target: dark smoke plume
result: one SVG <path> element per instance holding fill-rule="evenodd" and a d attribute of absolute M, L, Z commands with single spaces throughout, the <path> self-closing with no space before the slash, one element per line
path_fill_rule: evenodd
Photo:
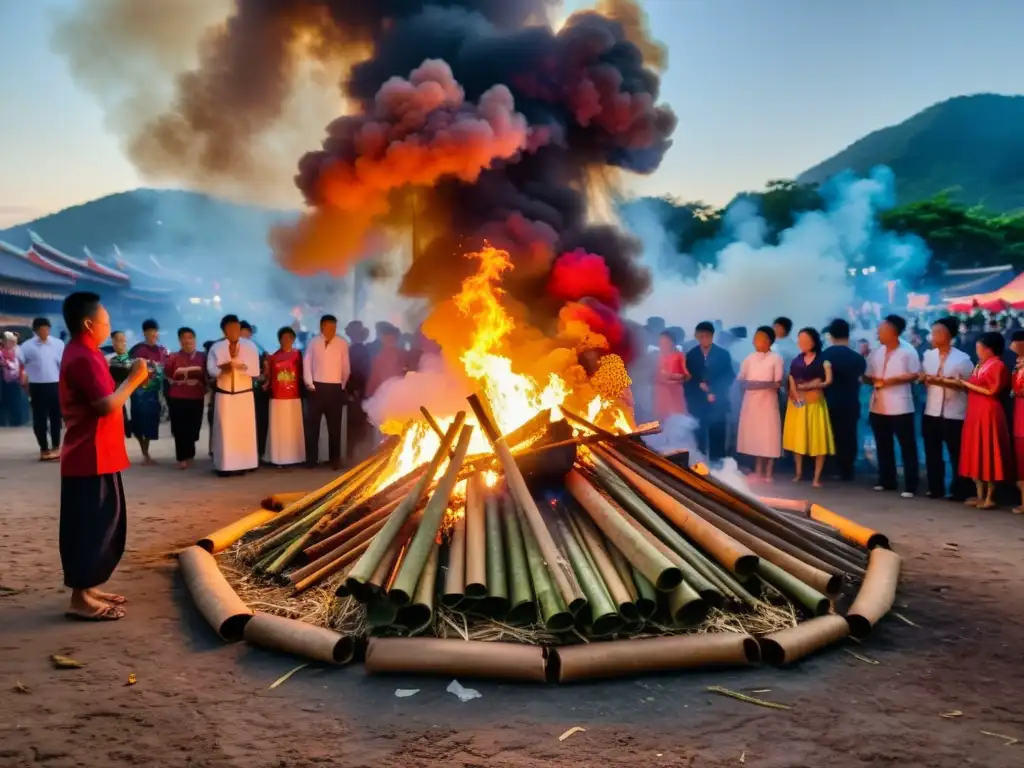
<path fill-rule="evenodd" d="M 281 263 L 299 273 L 342 272 L 373 250 L 382 233 L 401 234 L 415 215 L 421 245 L 402 282 L 405 294 L 436 299 L 449 297 L 474 264 L 461 256 L 485 242 L 510 251 L 514 267 L 505 283 L 511 294 L 555 321 L 565 292 L 565 279 L 556 297 L 548 295 L 549 277 L 563 253 L 572 260 L 557 273 L 563 277 L 579 270 L 581 252 L 603 258 L 614 295 L 625 305 L 636 301 L 649 289 L 649 277 L 637 262 L 639 243 L 617 229 L 588 223 L 586 186 L 595 169 L 653 173 L 667 150 L 676 121 L 670 109 L 657 103 L 665 50 L 647 37 L 643 17 L 633 0 L 604 0 L 601 10 L 574 14 L 556 31 L 547 21 L 555 0 L 236 0 L 229 19 L 204 34 L 196 69 L 178 73 L 170 108 L 137 126 L 127 145 L 142 170 L 177 170 L 184 179 L 244 178 L 278 124 L 288 119 L 292 84 L 310 61 L 344 68 L 345 115 L 331 122 L 321 149 L 302 156 L 296 181 L 310 209 L 298 226 L 275 232 L 274 244 Z M 578 296 L 600 306 L 587 312 L 606 318 L 599 298 Z M 96 0 L 93 6 L 128 5 L 128 0 Z"/>

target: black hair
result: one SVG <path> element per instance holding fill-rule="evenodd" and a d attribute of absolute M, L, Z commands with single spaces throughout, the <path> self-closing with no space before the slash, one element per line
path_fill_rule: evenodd
<path fill-rule="evenodd" d="M 192 328 L 185 326 L 182 327 L 178 328 L 177 333 L 177 337 L 180 339 L 181 336 L 187 333 L 193 335 L 193 337 L 197 335 Z"/>
<path fill-rule="evenodd" d="M 768 337 L 770 345 L 774 343 L 776 339 L 776 335 L 773 327 L 769 326 L 761 326 L 756 329 L 755 334 L 760 333 L 764 334 Z"/>
<path fill-rule="evenodd" d="M 202 346 L 204 351 L 208 353 L 210 349 L 211 349 L 215 342 L 211 340 L 208 340 L 203 342 Z"/>
<path fill-rule="evenodd" d="M 100 296 L 94 292 L 72 292 L 64 301 L 62 307 L 62 313 L 65 325 L 72 334 L 82 331 L 84 321 L 94 315 L 100 305 Z"/>
<path fill-rule="evenodd" d="M 827 328 L 827 332 L 833 339 L 843 341 L 849 340 L 850 336 L 850 326 L 847 320 L 836 318 L 831 322 Z"/>
<path fill-rule="evenodd" d="M 696 325 L 695 330 L 695 334 L 698 333 L 705 332 L 714 334 L 715 330 L 714 326 L 711 322 L 707 321 L 702 321 Z"/>
<path fill-rule="evenodd" d="M 284 335 L 289 334 L 293 337 L 293 339 L 297 338 L 297 335 L 294 329 L 290 326 L 282 326 L 277 332 L 277 337 L 280 342 Z"/>
<path fill-rule="evenodd" d="M 402 334 L 401 330 L 391 322 L 383 321 L 376 324 L 376 331 L 378 336 L 397 336 L 401 339 Z"/>
<path fill-rule="evenodd" d="M 45 327 L 50 328 L 51 324 L 48 318 L 44 317 L 36 317 L 32 322 L 32 330 L 37 332 L 40 328 Z"/>
<path fill-rule="evenodd" d="M 1012 333 L 1011 342 L 1015 342 L 1024 341 L 1024 330 L 1017 330 Z"/>
<path fill-rule="evenodd" d="M 143 332 L 150 330 L 159 330 L 159 325 L 155 319 L 150 318 L 143 321 L 142 326 Z"/>
<path fill-rule="evenodd" d="M 222 332 L 223 332 L 227 325 L 235 323 L 240 323 L 239 317 L 235 314 L 226 314 L 222 319 L 220 323 L 220 328 Z"/>
<path fill-rule="evenodd" d="M 894 314 L 889 314 L 884 319 L 885 322 L 893 326 L 897 333 L 897 335 L 902 335 L 905 330 L 906 330 L 907 324 L 906 320 L 901 316 Z"/>
<path fill-rule="evenodd" d="M 112 330 L 110 335 L 112 339 L 116 336 L 125 334 L 125 331 L 121 330 Z"/>
<path fill-rule="evenodd" d="M 959 322 L 955 317 L 949 316 L 948 316 L 937 319 L 932 325 L 941 325 L 948 331 L 951 337 L 955 338 L 959 332 Z"/>
<path fill-rule="evenodd" d="M 776 318 L 773 322 L 773 326 L 777 325 L 781 326 L 784 330 L 786 335 L 790 334 L 792 330 L 793 324 L 792 320 L 789 317 L 781 316 Z"/>
<path fill-rule="evenodd" d="M 811 339 L 813 344 L 812 348 L 812 352 L 816 353 L 820 352 L 822 345 L 821 336 L 817 329 L 810 327 L 806 327 L 799 330 L 798 334 L 807 334 Z"/>
<path fill-rule="evenodd" d="M 321 326 L 326 322 L 337 324 L 337 319 L 335 315 L 331 314 L 325 314 L 320 317 L 319 323 Z"/>
<path fill-rule="evenodd" d="M 979 337 L 978 342 L 990 350 L 997 358 L 1003 354 L 1005 347 L 1005 340 L 1002 334 L 992 331 L 984 333 Z"/>
<path fill-rule="evenodd" d="M 240 320 L 240 326 L 241 330 L 248 330 L 252 333 L 254 330 L 253 326 L 246 320 Z"/>

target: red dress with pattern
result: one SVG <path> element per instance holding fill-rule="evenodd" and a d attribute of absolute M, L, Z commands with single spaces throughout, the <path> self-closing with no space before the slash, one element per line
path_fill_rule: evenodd
<path fill-rule="evenodd" d="M 1014 372 L 1012 380 L 1013 392 L 1015 397 L 1014 404 L 1014 413 L 1012 430 L 1014 443 L 1014 450 L 1016 461 L 1017 477 L 1018 481 L 1024 481 L 1024 368 L 1018 367 Z"/>
<path fill-rule="evenodd" d="M 964 423 L 959 466 L 959 475 L 983 482 L 996 482 L 1008 479 L 1010 454 L 1010 436 L 1000 395 L 1009 385 L 1009 373 L 1000 359 L 992 357 L 976 367 L 968 382 L 993 391 L 993 395 L 984 395 L 969 391 L 966 417 Z"/>

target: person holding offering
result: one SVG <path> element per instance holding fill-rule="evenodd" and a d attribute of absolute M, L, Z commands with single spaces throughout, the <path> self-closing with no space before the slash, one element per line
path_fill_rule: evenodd
<path fill-rule="evenodd" d="M 124 438 L 123 407 L 133 392 L 146 382 L 149 375 L 146 360 L 138 359 L 133 364 L 127 378 L 116 388 L 100 346 L 110 335 L 110 318 L 97 293 L 77 292 L 68 296 L 63 303 L 63 318 L 72 337 L 62 356 L 59 381 L 59 401 L 67 429 L 60 458 L 61 478 L 59 546 L 65 585 L 72 590 L 67 618 L 90 621 L 111 621 L 123 618 L 125 597 L 99 589 L 111 576 L 123 555 L 126 539 L 126 509 L 121 474 L 129 465 Z"/>

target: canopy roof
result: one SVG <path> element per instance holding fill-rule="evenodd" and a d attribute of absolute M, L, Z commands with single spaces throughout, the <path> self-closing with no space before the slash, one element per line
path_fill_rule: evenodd
<path fill-rule="evenodd" d="M 951 311 L 958 312 L 968 312 L 974 309 L 982 309 L 994 312 L 1001 311 L 1009 308 L 1024 309 L 1024 274 L 1020 274 L 998 289 L 949 299 L 948 306 Z"/>
<path fill-rule="evenodd" d="M 0 280 L 6 280 L 49 287 L 69 288 L 73 285 L 77 276 L 74 271 L 51 264 L 30 251 L 24 251 L 4 241 L 0 241 Z"/>
<path fill-rule="evenodd" d="M 88 252 L 85 259 L 73 257 L 48 244 L 37 234 L 30 229 L 29 233 L 32 243 L 32 250 L 46 259 L 76 271 L 86 280 L 99 283 L 118 286 L 124 286 L 130 283 L 130 277 L 125 273 L 98 263 Z"/>

